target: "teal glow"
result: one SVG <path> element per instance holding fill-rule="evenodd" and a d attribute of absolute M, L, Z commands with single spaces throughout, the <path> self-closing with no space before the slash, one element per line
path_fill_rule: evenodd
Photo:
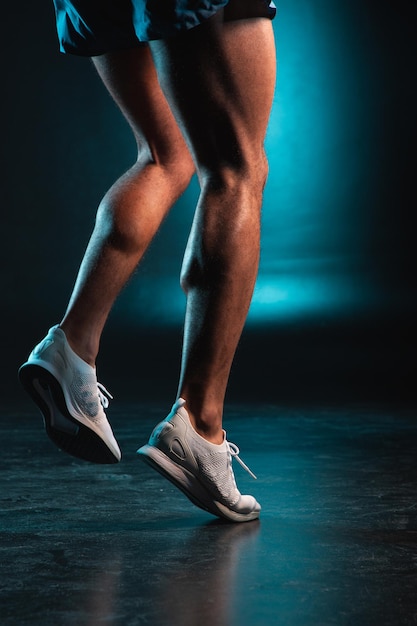
<path fill-rule="evenodd" d="M 277 45 L 278 71 L 277 86 L 266 143 L 270 166 L 270 174 L 264 198 L 262 248 L 260 271 L 248 319 L 249 324 L 270 323 L 360 310 L 374 304 L 377 293 L 365 269 L 370 224 L 367 209 L 375 184 L 370 163 L 374 153 L 372 119 L 376 117 L 372 108 L 377 98 L 374 67 L 369 67 L 360 47 L 365 44 L 348 8 L 329 1 L 298 0 L 290 3 L 281 3 L 274 25 Z M 125 306 L 144 324 L 178 325 L 182 323 L 186 302 L 178 284 L 181 260 L 198 192 L 195 182 L 174 209 L 128 292 Z"/>
<path fill-rule="evenodd" d="M 348 313 L 365 307 L 376 301 L 376 289 L 363 269 L 368 225 L 364 217 L 373 183 L 368 174 L 372 145 L 364 132 L 369 133 L 370 104 L 368 94 L 372 81 L 363 69 L 367 61 L 360 56 L 360 33 L 355 33 L 345 8 L 328 2 L 311 3 L 305 0 L 280 5 L 280 13 L 275 25 L 278 65 L 277 90 L 266 144 L 270 167 L 270 176 L 264 200 L 262 254 L 261 267 L 248 321 L 254 323 L 272 322 L 284 319 L 314 317 L 321 315 Z"/>
<path fill-rule="evenodd" d="M 325 314 L 326 316 L 333 315 L 342 316 L 355 310 L 361 310 L 364 298 L 370 296 L 348 279 L 343 279 L 339 276 L 332 277 L 328 276 L 324 279 L 320 275 L 304 273 L 298 276 L 287 276 L 283 275 L 279 277 L 264 275 L 260 275 L 255 291 L 247 323 L 274 323 L 282 321 L 302 320 L 318 318 Z"/>

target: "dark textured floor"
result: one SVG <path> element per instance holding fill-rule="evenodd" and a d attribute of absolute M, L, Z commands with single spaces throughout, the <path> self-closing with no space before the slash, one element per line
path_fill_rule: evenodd
<path fill-rule="evenodd" d="M 135 451 L 168 407 L 112 404 L 112 423 L 125 455 L 118 466 L 95 466 L 76 461 L 56 450 L 43 434 L 40 415 L 23 403 L 21 408 L 2 411 L 1 499 L 0 618 L 1 625 L 77 626 L 112 625 L 221 626 L 400 625 L 417 624 L 417 422 L 414 410 L 371 406 L 342 406 L 302 409 L 256 405 L 250 407 L 228 406 L 225 424 L 230 440 L 240 445 L 242 457 L 259 477 L 255 482 L 237 466 L 236 473 L 240 489 L 254 493 L 263 506 L 260 523 L 223 524 L 192 505 L 179 492 L 136 458 Z"/>

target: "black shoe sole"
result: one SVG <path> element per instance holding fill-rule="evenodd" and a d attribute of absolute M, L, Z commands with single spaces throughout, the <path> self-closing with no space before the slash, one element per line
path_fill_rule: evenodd
<path fill-rule="evenodd" d="M 55 377 L 41 366 L 30 364 L 24 364 L 19 371 L 18 376 L 22 386 L 39 408 L 43 416 L 46 433 L 53 443 L 61 450 L 74 457 L 97 464 L 113 464 L 119 461 L 101 438 L 93 431 L 78 421 L 69 413 L 61 386 Z"/>

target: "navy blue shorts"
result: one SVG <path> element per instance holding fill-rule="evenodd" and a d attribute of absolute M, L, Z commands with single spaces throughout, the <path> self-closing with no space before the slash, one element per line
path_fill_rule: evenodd
<path fill-rule="evenodd" d="M 61 52 L 85 56 L 96 56 L 107 52 L 135 47 L 152 40 L 167 38 L 198 25 L 215 14 L 219 10 L 225 6 L 225 20 L 231 20 L 243 17 L 263 17 L 274 18 L 276 10 L 274 4 L 268 0 L 239 0 L 228 5 L 229 0 L 54 0 L 58 36 Z"/>

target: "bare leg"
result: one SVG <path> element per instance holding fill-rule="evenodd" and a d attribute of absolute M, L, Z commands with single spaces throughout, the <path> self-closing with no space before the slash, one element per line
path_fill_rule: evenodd
<path fill-rule="evenodd" d="M 268 171 L 263 146 L 275 84 L 275 53 L 271 23 L 265 19 L 254 18 L 224 23 L 221 10 L 213 19 L 172 40 L 150 42 L 161 84 L 187 140 L 195 161 L 201 186 L 201 193 L 183 264 L 182 285 L 187 294 L 187 307 L 179 395 L 186 400 L 190 419 L 197 432 L 214 443 L 221 443 L 223 436 L 221 428 L 225 393 L 232 362 L 247 314 L 258 269 L 261 197 Z"/>
<path fill-rule="evenodd" d="M 98 210 L 96 224 L 79 272 L 71 299 L 61 325 L 71 346 L 78 355 L 91 365 L 95 363 L 103 327 L 114 301 L 134 270 L 169 209 L 186 187 L 194 170 L 192 160 L 182 136 L 160 88 L 150 52 L 146 46 L 137 49 L 108 54 L 94 58 L 94 63 L 101 77 L 130 124 L 137 140 L 138 158 L 134 166 L 116 182 L 103 199 Z"/>

